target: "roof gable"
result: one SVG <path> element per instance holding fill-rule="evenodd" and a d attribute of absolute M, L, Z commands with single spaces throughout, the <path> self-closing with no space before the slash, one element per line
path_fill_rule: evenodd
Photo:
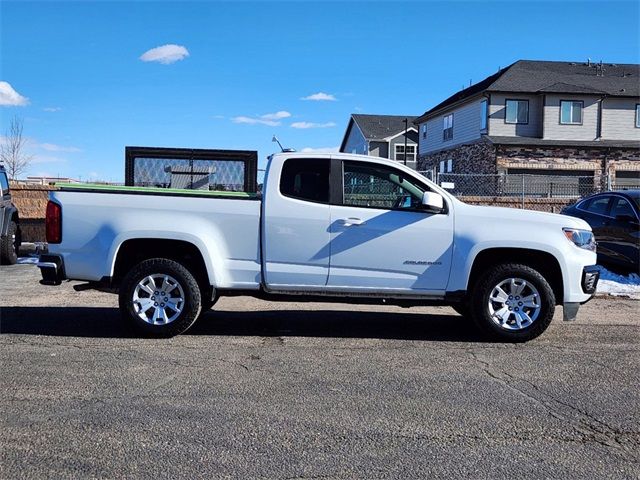
<path fill-rule="evenodd" d="M 640 97 L 640 64 L 603 64 L 589 63 L 520 60 L 479 82 L 456 93 L 426 112 L 415 121 L 420 124 L 429 116 L 444 109 L 483 92 L 544 93 L 566 93 L 634 97 Z"/>
<path fill-rule="evenodd" d="M 404 131 L 405 127 L 404 119 L 408 119 L 408 125 L 411 129 L 416 116 L 388 115 L 376 115 L 352 114 L 352 118 L 359 128 L 367 140 L 384 140 Z"/>

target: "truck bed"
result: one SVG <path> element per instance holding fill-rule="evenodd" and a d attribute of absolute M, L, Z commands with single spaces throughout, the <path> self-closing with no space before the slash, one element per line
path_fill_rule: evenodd
<path fill-rule="evenodd" d="M 60 190 L 51 192 L 51 199 L 62 205 L 62 244 L 49 246 L 50 253 L 60 253 L 64 257 L 68 278 L 91 281 L 98 281 L 113 275 L 115 259 L 122 245 L 129 240 L 159 239 L 182 240 L 196 246 L 207 264 L 211 284 L 224 288 L 237 288 L 248 289 L 259 288 L 260 282 L 259 242 L 261 202 L 259 196 L 243 192 L 217 192 L 139 187 L 64 184 L 59 186 Z"/>

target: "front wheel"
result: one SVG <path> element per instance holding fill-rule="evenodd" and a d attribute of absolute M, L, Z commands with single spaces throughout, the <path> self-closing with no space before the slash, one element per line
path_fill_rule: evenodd
<path fill-rule="evenodd" d="M 143 261 L 132 268 L 123 279 L 119 292 L 119 304 L 121 313 L 124 319 L 132 323 L 136 329 L 146 335 L 154 337 L 171 337 L 182 333 L 192 326 L 201 311 L 201 296 L 200 289 L 196 280 L 190 272 L 182 265 L 172 260 L 161 258 L 156 258 Z"/>
<path fill-rule="evenodd" d="M 529 266 L 518 264 L 502 264 L 491 268 L 481 277 L 473 289 L 471 300 L 472 304 L 471 314 L 477 325 L 491 336 L 503 341 L 522 342 L 535 338 L 545 331 L 553 318 L 555 307 L 555 298 L 552 288 L 544 277 L 537 271 Z"/>

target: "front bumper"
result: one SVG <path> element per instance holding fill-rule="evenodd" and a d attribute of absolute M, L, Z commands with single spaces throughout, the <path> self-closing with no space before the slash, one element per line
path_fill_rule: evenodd
<path fill-rule="evenodd" d="M 588 299 L 582 302 L 565 302 L 563 306 L 563 321 L 572 321 L 576 319 L 580 305 L 586 303 L 592 298 L 596 291 L 600 275 L 600 271 L 598 267 L 594 265 L 592 266 L 587 266 L 583 268 L 581 284 L 582 291 L 586 294 L 591 295 Z"/>
<path fill-rule="evenodd" d="M 62 255 L 48 254 L 40 255 L 37 267 L 40 268 L 42 276 L 41 284 L 46 285 L 60 285 L 62 281 L 66 279 L 64 268 L 64 261 Z"/>
<path fill-rule="evenodd" d="M 598 267 L 594 265 L 595 266 L 587 266 L 583 268 L 582 279 L 581 286 L 584 293 L 593 295 L 596 291 L 600 275 L 600 271 Z"/>

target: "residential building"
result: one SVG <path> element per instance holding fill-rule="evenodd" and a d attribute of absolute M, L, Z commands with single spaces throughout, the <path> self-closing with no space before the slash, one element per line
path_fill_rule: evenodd
<path fill-rule="evenodd" d="M 351 114 L 340 148 L 340 152 L 368 155 L 386 158 L 405 163 L 405 155 L 407 165 L 415 169 L 416 165 L 418 146 L 418 133 L 417 128 L 414 124 L 415 116 Z"/>
<path fill-rule="evenodd" d="M 582 62 L 561 62 L 520 60 L 468 88 L 461 90 L 425 112 L 413 122 L 419 127 L 419 170 L 459 173 L 525 173 L 553 175 L 594 176 L 596 182 L 609 174 L 620 185 L 640 185 L 640 65 Z"/>
<path fill-rule="evenodd" d="M 56 183 L 80 183 L 81 180 L 68 177 L 46 176 L 29 176 L 22 182 L 29 184 L 48 185 L 52 185 Z"/>

